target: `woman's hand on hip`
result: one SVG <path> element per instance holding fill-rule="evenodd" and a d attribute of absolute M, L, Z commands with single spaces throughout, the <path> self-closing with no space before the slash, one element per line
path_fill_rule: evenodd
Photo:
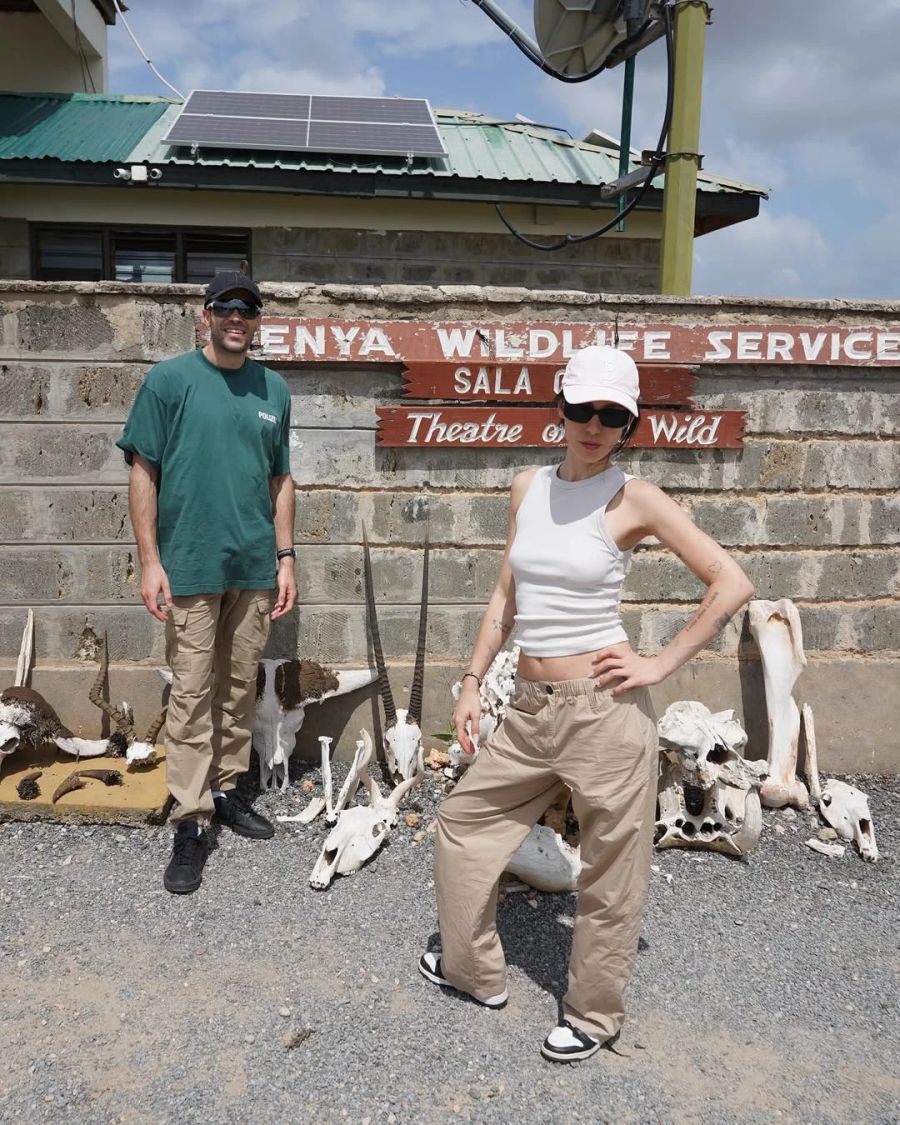
<path fill-rule="evenodd" d="M 600 686 L 614 685 L 612 694 L 617 695 L 623 692 L 637 687 L 653 685 L 662 681 L 668 674 L 660 657 L 643 657 L 629 648 L 616 651 L 608 651 L 601 653 L 592 660 L 592 676 Z"/>

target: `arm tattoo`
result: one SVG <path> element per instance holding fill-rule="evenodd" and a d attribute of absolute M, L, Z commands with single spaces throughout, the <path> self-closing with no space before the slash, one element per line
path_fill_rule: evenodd
<path fill-rule="evenodd" d="M 500 619 L 494 619 L 492 623 L 494 630 L 501 632 L 505 636 L 509 634 L 512 630 L 513 626 L 506 623 Z"/>
<path fill-rule="evenodd" d="M 718 591 L 713 591 L 704 601 L 692 617 L 685 627 L 685 631 L 689 630 L 696 625 L 712 606 L 715 601 L 718 597 Z"/>
<path fill-rule="evenodd" d="M 722 614 L 715 622 L 715 628 L 717 633 L 723 629 L 728 624 L 731 619 L 730 615 L 726 614 Z"/>
<path fill-rule="evenodd" d="M 723 564 L 719 561 L 714 561 L 708 568 L 709 573 L 714 574 L 719 573 L 722 569 Z"/>

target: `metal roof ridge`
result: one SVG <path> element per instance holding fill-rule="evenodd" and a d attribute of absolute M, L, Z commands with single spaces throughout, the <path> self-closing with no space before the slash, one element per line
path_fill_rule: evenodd
<path fill-rule="evenodd" d="M 153 104 L 162 102 L 176 105 L 180 104 L 176 99 L 158 95 L 95 93 L 52 91 L 43 92 L 39 91 L 28 91 L 6 90 L 0 89 L 0 97 L 14 97 L 35 100 L 52 100 L 62 102 L 78 101 L 91 103 L 104 102 L 112 102 L 118 104 Z"/>

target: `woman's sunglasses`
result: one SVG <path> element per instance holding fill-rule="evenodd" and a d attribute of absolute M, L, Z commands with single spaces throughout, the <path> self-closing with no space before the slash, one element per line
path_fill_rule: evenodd
<path fill-rule="evenodd" d="M 216 316 L 224 317 L 235 311 L 244 319 L 254 319 L 258 317 L 261 311 L 260 306 L 248 303 L 240 299 L 232 299 L 224 301 L 213 301 L 207 306 Z"/>
<path fill-rule="evenodd" d="M 562 412 L 567 419 L 574 422 L 584 424 L 589 422 L 595 415 L 602 426 L 609 428 L 622 428 L 634 417 L 629 410 L 623 407 L 614 405 L 605 405 L 599 408 L 592 406 L 590 402 L 582 403 L 570 403 L 563 398 L 562 407 Z"/>

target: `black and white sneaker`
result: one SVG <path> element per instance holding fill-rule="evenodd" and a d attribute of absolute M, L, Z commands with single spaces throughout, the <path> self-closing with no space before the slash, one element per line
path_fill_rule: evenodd
<path fill-rule="evenodd" d="M 421 956 L 418 966 L 420 973 L 430 982 L 445 988 L 453 988 L 458 991 L 444 976 L 441 967 L 441 957 L 439 953 L 427 952 Z M 470 993 L 464 993 L 483 1006 L 493 1009 L 501 1009 L 506 1006 L 508 999 L 508 991 L 504 990 L 501 994 L 489 997 L 480 997 Z"/>
<path fill-rule="evenodd" d="M 600 1049 L 602 1042 L 575 1027 L 567 1019 L 562 1019 L 558 1025 L 551 1031 L 540 1047 L 543 1057 L 556 1062 L 568 1062 L 581 1060 L 590 1057 Z"/>

